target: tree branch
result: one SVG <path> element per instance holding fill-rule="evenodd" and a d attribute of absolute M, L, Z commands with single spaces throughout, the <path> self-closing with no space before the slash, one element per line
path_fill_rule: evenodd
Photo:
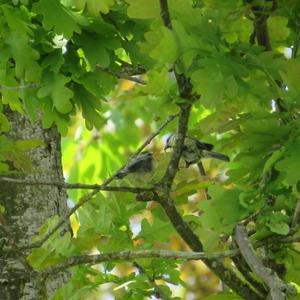
<path fill-rule="evenodd" d="M 178 128 L 172 155 L 165 174 L 160 182 L 157 186 L 158 196 L 158 201 L 161 205 L 178 233 L 193 251 L 201 252 L 203 250 L 203 246 L 197 235 L 193 231 L 187 223 L 183 219 L 179 212 L 178 212 L 174 203 L 169 196 L 173 181 L 178 170 L 178 166 L 182 151 L 182 148 L 188 127 L 189 116 L 192 104 L 194 100 L 200 98 L 196 95 L 193 95 L 190 80 L 183 74 L 177 74 L 175 66 L 173 68 L 177 83 L 180 97 L 186 99 L 186 102 L 180 105 L 181 110 L 179 116 Z M 249 285 L 244 283 L 233 271 L 225 267 L 222 262 L 209 258 L 203 260 L 217 275 L 224 283 L 246 299 L 254 300 L 263 298 L 254 291 Z M 167 28 L 172 29 L 172 25 L 168 8 L 168 4 L 167 0 L 160 0 L 161 14 L 164 24 Z"/>
<path fill-rule="evenodd" d="M 173 152 L 169 163 L 165 173 L 161 181 L 163 185 L 165 194 L 169 194 L 173 181 L 178 170 L 179 161 L 181 156 L 182 148 L 186 134 L 188 126 L 188 122 L 191 106 L 192 105 L 185 105 L 183 106 L 182 106 L 179 114 L 178 129 L 177 131 L 175 143 L 173 147 Z"/>
<path fill-rule="evenodd" d="M 240 250 L 241 254 L 245 260 L 252 271 L 263 280 L 268 287 L 270 292 L 271 299 L 276 300 L 284 300 L 285 296 L 284 292 L 287 291 L 292 294 L 297 293 L 293 287 L 289 286 L 283 282 L 273 270 L 268 268 L 264 266 L 261 260 L 257 257 L 253 248 L 248 239 L 247 233 L 245 227 L 240 224 L 236 226 L 235 233 L 235 238 Z"/>
<path fill-rule="evenodd" d="M 18 184 L 31 185 L 42 185 L 55 186 L 60 188 L 71 189 L 91 189 L 99 191 L 105 191 L 122 192 L 139 193 L 149 191 L 153 191 L 153 188 L 145 188 L 133 187 L 121 186 L 117 187 L 111 186 L 107 186 L 103 184 L 102 185 L 94 184 L 87 184 L 75 183 L 71 184 L 69 183 L 55 182 L 51 182 L 35 180 L 26 180 L 7 177 L 0 177 L 0 181 L 9 182 Z"/>
<path fill-rule="evenodd" d="M 253 23 L 254 27 L 254 31 L 251 37 L 250 38 L 250 44 L 254 44 L 254 38 L 256 37 L 258 45 L 262 46 L 264 47 L 266 51 L 268 51 L 272 50 L 272 49 L 269 36 L 268 27 L 267 21 L 270 15 L 277 7 L 277 1 L 273 0 L 272 2 L 272 6 L 270 7 L 266 6 L 262 6 L 256 5 L 251 8 L 254 15 L 254 21 Z"/>
<path fill-rule="evenodd" d="M 240 252 L 238 254 L 231 258 L 234 264 L 237 269 L 252 286 L 261 294 L 265 297 L 267 296 L 267 291 L 264 285 L 255 278 L 252 275 L 251 270 L 244 259 L 243 258 Z M 232 245 L 233 249 L 237 249 L 238 247 L 234 237 L 232 237 L 233 239 Z"/>
<path fill-rule="evenodd" d="M 0 85 L 0 90 L 17 90 L 15 91 L 19 90 L 31 88 L 37 88 L 38 86 L 37 84 L 33 83 L 29 84 L 27 84 L 15 86 L 12 86 Z"/>
<path fill-rule="evenodd" d="M 168 1 L 166 0 L 160 0 L 160 14 L 164 23 L 164 25 L 168 28 L 172 30 L 172 25 L 170 17 L 168 5 Z"/>
<path fill-rule="evenodd" d="M 125 72 L 117 72 L 110 69 L 101 67 L 102 66 L 97 65 L 96 68 L 102 71 L 115 76 L 120 79 L 123 79 L 135 82 L 136 83 L 144 85 L 148 82 L 138 77 L 134 77 L 137 75 L 130 75 Z"/>
<path fill-rule="evenodd" d="M 127 261 L 132 259 L 147 258 L 157 258 L 183 260 L 200 260 L 206 258 L 211 258 L 218 259 L 232 256 L 236 254 L 238 250 L 228 250 L 228 251 L 212 253 L 196 252 L 173 251 L 167 250 L 142 250 L 138 251 L 126 251 L 106 253 L 95 255 L 88 255 L 74 256 L 66 259 L 66 261 L 58 265 L 46 269 L 41 273 L 44 275 L 56 274 L 58 272 L 63 271 L 67 268 L 83 264 L 92 264 L 92 265 L 110 261 L 119 261 L 117 260 Z"/>
<path fill-rule="evenodd" d="M 178 114 L 174 114 L 176 115 L 172 115 L 167 118 L 156 131 L 155 133 L 154 133 L 146 139 L 144 143 L 138 148 L 134 154 L 130 159 L 132 159 L 142 152 L 143 149 L 159 134 L 162 130 L 163 129 L 172 121 L 177 117 L 178 117 Z"/>
<path fill-rule="evenodd" d="M 30 249 L 42 246 L 57 230 L 67 222 L 72 214 L 97 194 L 100 190 L 113 191 L 131 192 L 135 193 L 139 193 L 147 191 L 151 191 L 154 189 L 148 189 L 125 187 L 110 187 L 108 186 L 116 177 L 119 171 L 127 165 L 125 165 L 111 176 L 107 179 L 106 179 L 102 185 L 96 185 L 93 191 L 83 196 L 79 201 L 69 212 L 66 216 L 62 219 L 40 240 L 29 245 L 21 247 L 24 249 Z M 169 116 L 157 130 L 157 131 L 148 138 L 143 144 L 132 156 L 128 161 L 132 159 L 140 153 L 151 141 L 156 136 L 160 133 L 162 129 L 174 119 L 177 115 Z M 76 188 L 83 188 L 81 184 L 75 184 Z M 62 185 L 67 185 L 72 186 L 72 184 L 68 184 L 62 183 Z M 81 187 L 78 187 L 78 185 L 81 185 Z M 87 187 L 91 189 L 91 186 Z"/>
<path fill-rule="evenodd" d="M 145 74 L 146 72 L 146 71 L 141 65 L 135 66 L 123 60 L 119 59 L 115 60 L 120 63 L 126 73 L 127 74 L 131 76 L 140 75 Z"/>

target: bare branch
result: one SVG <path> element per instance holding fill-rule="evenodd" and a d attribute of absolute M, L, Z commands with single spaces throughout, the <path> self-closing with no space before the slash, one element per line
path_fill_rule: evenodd
<path fill-rule="evenodd" d="M 55 274 L 66 269 L 67 268 L 83 264 L 98 264 L 103 262 L 123 260 L 126 261 L 133 259 L 144 258 L 159 258 L 177 260 L 200 260 L 206 258 L 212 258 L 217 259 L 234 256 L 237 252 L 236 250 L 228 250 L 228 251 L 212 253 L 196 252 L 173 251 L 167 250 L 141 250 L 139 251 L 124 251 L 118 252 L 106 253 L 95 255 L 86 255 L 70 257 L 64 262 L 58 265 L 49 268 L 43 271 L 42 274 Z"/>
<path fill-rule="evenodd" d="M 263 280 L 268 287 L 270 292 L 271 299 L 276 300 L 284 300 L 285 296 L 284 292 L 287 291 L 290 293 L 298 293 L 294 290 L 293 292 L 293 287 L 289 286 L 283 282 L 273 270 L 265 267 L 260 259 L 256 254 L 251 244 L 248 239 L 246 228 L 240 224 L 236 226 L 235 233 L 235 238 L 238 245 L 241 253 L 243 257 L 252 271 Z"/>
<path fill-rule="evenodd" d="M 139 65 L 135 66 L 123 60 L 119 59 L 115 60 L 121 64 L 123 68 L 126 73 L 127 74 L 131 76 L 139 75 L 147 73 L 146 72 L 146 71 L 143 67 Z"/>
<path fill-rule="evenodd" d="M 0 181 L 9 182 L 18 184 L 31 185 L 43 185 L 54 186 L 67 189 L 90 189 L 100 191 L 126 192 L 135 193 L 139 193 L 149 191 L 153 191 L 153 188 L 144 188 L 134 187 L 120 186 L 116 187 L 112 186 L 107 186 L 103 184 L 102 185 L 94 184 L 87 184 L 75 183 L 71 184 L 69 183 L 41 181 L 37 180 L 27 180 L 5 177 L 0 177 Z"/>
<path fill-rule="evenodd" d="M 106 179 L 102 185 L 91 185 L 73 184 L 59 183 L 59 185 L 66 188 L 70 187 L 75 188 L 82 188 L 85 186 L 86 188 L 93 189 L 93 191 L 83 196 L 79 201 L 69 212 L 66 216 L 62 219 L 40 240 L 29 245 L 22 247 L 22 249 L 29 249 L 33 248 L 40 247 L 62 226 L 68 221 L 70 216 L 78 209 L 82 206 L 97 194 L 100 190 L 111 191 L 119 191 L 126 192 L 139 193 L 147 191 L 153 191 L 153 189 L 140 188 L 122 187 L 110 187 L 108 186 L 116 177 L 118 173 L 124 166 L 120 169 L 107 179 Z M 136 156 L 150 143 L 152 139 L 160 133 L 160 131 L 176 117 L 176 115 L 167 118 L 165 122 L 159 127 L 157 131 L 148 138 L 142 146 L 138 148 L 138 149 L 133 155 L 130 159 Z"/>
<path fill-rule="evenodd" d="M 172 25 L 170 17 L 168 5 L 168 1 L 166 0 L 160 0 L 160 4 L 161 12 L 160 14 L 163 20 L 164 24 L 167 28 L 172 29 Z"/>
<path fill-rule="evenodd" d="M 173 68 L 179 91 L 179 96 L 186 100 L 186 102 L 180 105 L 179 120 L 175 143 L 170 161 L 164 176 L 158 185 L 157 184 L 158 201 L 162 206 L 177 232 L 189 246 L 194 251 L 201 252 L 203 249 L 202 243 L 198 237 L 184 220 L 176 208 L 174 201 L 170 199 L 169 195 L 173 181 L 178 170 L 178 166 L 182 151 L 182 148 L 188 127 L 189 116 L 192 104 L 195 100 L 201 98 L 197 95 L 194 95 L 190 81 L 184 74 L 177 74 L 175 66 Z M 247 284 L 240 279 L 232 270 L 224 266 L 222 262 L 211 258 L 204 259 L 204 261 L 217 275 L 224 283 L 246 299 L 254 300 L 263 298 L 257 293 Z M 170 15 L 168 8 L 168 4 L 167 0 L 160 0 L 161 14 L 165 26 L 172 30 Z"/>
<path fill-rule="evenodd" d="M 197 164 L 197 166 L 199 173 L 201 177 L 205 177 L 206 175 L 206 173 L 203 165 L 201 161 L 200 160 Z M 208 194 L 208 189 L 207 187 L 204 189 L 206 201 L 207 200 L 210 198 Z"/>
<path fill-rule="evenodd" d="M 163 186 L 165 187 L 165 193 L 169 193 L 170 190 L 174 179 L 176 174 L 178 170 L 179 161 L 181 156 L 182 148 L 186 134 L 188 126 L 189 115 L 190 113 L 191 105 L 187 104 L 189 105 L 184 105 L 182 106 L 179 114 L 178 129 L 176 136 L 175 143 L 173 147 L 173 152 L 169 163 L 165 174 L 162 179 Z"/>
<path fill-rule="evenodd" d="M 138 155 L 140 153 L 141 153 L 144 148 L 159 134 L 162 130 L 163 129 L 172 121 L 179 115 L 177 114 L 173 115 L 172 115 L 167 118 L 156 131 L 155 133 L 148 137 L 142 145 L 138 148 L 134 154 L 135 155 L 132 155 L 130 159 L 132 159 Z"/>
<path fill-rule="evenodd" d="M 251 8 L 254 15 L 254 23 L 253 21 L 254 31 L 250 38 L 250 44 L 254 44 L 254 40 L 256 36 L 258 45 L 259 45 L 264 47 L 266 51 L 268 51 L 272 50 L 269 34 L 267 21 L 270 15 L 277 7 L 277 1 L 274 0 L 271 7 L 265 6 L 255 5 Z"/>
<path fill-rule="evenodd" d="M 101 67 L 102 66 L 97 65 L 96 68 L 102 71 L 110 74 L 115 76 L 120 79 L 123 79 L 135 82 L 136 83 L 144 85 L 148 82 L 138 77 L 135 76 L 137 75 L 129 75 L 125 72 L 117 72 L 110 69 Z"/>
<path fill-rule="evenodd" d="M 121 170 L 126 167 L 126 164 L 137 156 L 141 153 L 144 149 L 167 125 L 179 115 L 177 114 L 176 114 L 168 117 L 156 131 L 150 136 L 146 139 L 146 140 L 135 152 L 127 161 L 128 162 L 124 165 L 118 170 L 109 178 L 101 185 L 103 185 L 107 186 L 111 181 L 115 179 L 119 172 Z"/>
<path fill-rule="evenodd" d="M 37 84 L 33 83 L 29 84 L 15 86 L 12 86 L 0 85 L 0 90 L 19 90 L 31 88 L 37 88 L 38 86 Z"/>
<path fill-rule="evenodd" d="M 266 246 L 271 244 L 286 243 L 300 243 L 300 237 L 298 236 L 284 236 L 274 235 L 276 236 L 271 236 L 255 242 L 254 243 L 253 245 L 255 249 L 257 248 Z M 295 229 L 293 233 L 296 233 Z M 291 231 L 293 231 L 292 229 Z"/>

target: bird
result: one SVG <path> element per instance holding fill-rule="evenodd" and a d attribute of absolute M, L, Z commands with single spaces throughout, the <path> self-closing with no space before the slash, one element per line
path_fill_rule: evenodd
<path fill-rule="evenodd" d="M 186 167 L 188 167 L 193 164 L 198 164 L 201 159 L 204 158 L 212 158 L 224 161 L 230 161 L 229 157 L 226 155 L 212 151 L 214 147 L 213 145 L 205 142 L 203 142 L 195 138 L 186 136 L 184 142 L 184 144 L 182 148 L 182 153 L 181 158 L 185 161 L 186 165 Z M 167 138 L 166 143 L 164 150 L 165 150 L 174 146 L 176 137 L 176 134 L 172 134 Z"/>
<path fill-rule="evenodd" d="M 130 160 L 125 166 L 125 167 L 118 171 L 115 177 L 118 179 L 122 179 L 128 175 L 130 174 L 134 174 L 140 176 L 138 177 L 142 177 L 146 174 L 152 173 L 153 169 L 153 154 L 149 151 L 144 151 L 139 155 Z"/>

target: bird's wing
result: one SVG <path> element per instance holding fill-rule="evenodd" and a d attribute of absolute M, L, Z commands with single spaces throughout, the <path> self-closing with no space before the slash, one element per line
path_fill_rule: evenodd
<path fill-rule="evenodd" d="M 195 141 L 198 148 L 198 149 L 203 150 L 212 151 L 214 147 L 214 145 L 207 143 L 201 141 L 195 138 L 190 138 Z"/>
<path fill-rule="evenodd" d="M 130 162 L 129 163 L 126 168 L 130 172 L 136 172 L 140 170 L 151 171 L 152 169 L 152 162 L 153 158 L 151 153 L 147 152 L 148 153 L 143 153 L 140 155 L 135 159 Z"/>

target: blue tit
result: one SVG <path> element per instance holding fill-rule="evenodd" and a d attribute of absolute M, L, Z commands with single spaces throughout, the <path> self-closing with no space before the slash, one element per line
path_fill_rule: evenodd
<path fill-rule="evenodd" d="M 186 137 L 184 141 L 184 144 L 182 148 L 182 158 L 185 162 L 186 163 L 186 167 L 188 167 L 192 164 L 196 164 L 197 163 L 203 158 L 212 158 L 224 161 L 230 161 L 229 157 L 226 155 L 212 151 L 214 147 L 213 145 L 208 143 L 202 142 L 195 138 L 190 137 Z M 165 150 L 174 146 L 175 142 L 176 135 L 175 134 L 171 134 L 168 138 L 166 142 Z"/>
<path fill-rule="evenodd" d="M 144 177 L 145 173 L 146 174 L 152 173 L 153 169 L 153 156 L 151 152 L 147 151 L 146 151 L 135 157 L 126 164 L 126 166 L 117 173 L 116 178 L 121 179 L 130 174 L 137 175 L 140 177 Z"/>

